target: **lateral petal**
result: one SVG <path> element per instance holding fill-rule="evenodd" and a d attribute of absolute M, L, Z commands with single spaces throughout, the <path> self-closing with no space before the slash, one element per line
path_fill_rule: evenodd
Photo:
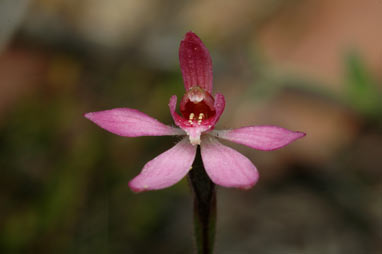
<path fill-rule="evenodd" d="M 198 36 L 192 32 L 188 32 L 185 36 L 184 40 L 181 41 L 179 51 L 179 55 L 180 65 L 184 82 L 185 89 L 187 90 L 194 86 L 198 86 L 204 89 L 210 93 L 212 92 L 213 83 L 212 62 L 211 57 L 207 49 Z"/>
<path fill-rule="evenodd" d="M 135 109 L 125 108 L 116 108 L 114 109 L 88 113 L 84 115 L 85 117 L 93 122 L 102 128 L 112 133 L 122 136 L 130 137 L 145 136 L 156 136 L 179 135 L 183 135 L 185 134 L 182 130 L 168 126 L 149 116 Z"/>
<path fill-rule="evenodd" d="M 236 129 L 228 130 L 214 131 L 209 134 L 224 139 L 237 143 L 245 145 L 255 149 L 262 150 L 273 150 L 281 148 L 294 141 L 305 136 L 306 134 L 302 132 L 296 131 L 291 131 L 284 128 L 279 127 L 275 126 L 249 126 Z"/>
<path fill-rule="evenodd" d="M 146 164 L 139 175 L 129 182 L 129 187 L 135 192 L 162 189 L 170 186 L 181 180 L 188 172 L 191 168 L 196 154 L 196 146 L 191 145 L 187 138 L 184 138 L 172 148 L 161 154 Z"/>
<path fill-rule="evenodd" d="M 218 92 L 215 96 L 215 101 L 214 105 L 216 112 L 214 119 L 212 121 L 212 125 L 215 126 L 215 125 L 218 121 L 220 118 L 220 117 L 224 111 L 225 107 L 225 99 L 223 94 L 219 93 Z"/>
<path fill-rule="evenodd" d="M 231 148 L 221 144 L 217 139 L 206 135 L 202 140 L 201 147 L 201 153 L 204 166 L 208 175 L 213 182 L 224 187 L 234 187 L 244 189 L 249 189 L 256 183 L 259 177 L 257 169 L 248 158 Z"/>

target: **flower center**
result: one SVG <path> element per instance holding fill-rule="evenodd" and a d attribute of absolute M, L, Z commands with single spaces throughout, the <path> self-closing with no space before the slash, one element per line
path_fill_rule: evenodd
<path fill-rule="evenodd" d="M 195 124 L 200 125 L 215 115 L 214 100 L 212 96 L 206 91 L 198 86 L 193 86 L 195 87 L 190 88 L 183 97 L 180 106 L 180 110 L 183 117 L 189 121 L 187 122 L 191 125 Z"/>

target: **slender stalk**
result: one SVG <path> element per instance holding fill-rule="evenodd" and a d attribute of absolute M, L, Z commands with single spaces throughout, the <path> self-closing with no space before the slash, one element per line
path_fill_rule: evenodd
<path fill-rule="evenodd" d="M 194 230 L 197 249 L 197 254 L 209 254 L 213 253 L 214 241 L 215 236 L 216 214 L 217 211 L 216 206 L 216 190 L 215 185 L 209 178 L 204 168 L 200 152 L 200 147 L 198 146 L 195 160 L 193 166 L 188 175 L 188 177 L 193 194 L 194 200 Z"/>

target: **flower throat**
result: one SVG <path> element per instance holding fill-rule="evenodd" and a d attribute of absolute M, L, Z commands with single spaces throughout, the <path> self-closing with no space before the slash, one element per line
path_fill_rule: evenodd
<path fill-rule="evenodd" d="M 195 124 L 199 125 L 209 120 L 210 118 L 215 116 L 214 98 L 206 91 L 198 86 L 193 86 L 186 92 L 181 101 L 180 106 L 180 110 L 183 117 L 188 120 L 189 125 L 195 125 Z"/>

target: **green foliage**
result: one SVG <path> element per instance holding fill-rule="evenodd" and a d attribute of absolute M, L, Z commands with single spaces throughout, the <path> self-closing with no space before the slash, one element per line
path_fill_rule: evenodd
<path fill-rule="evenodd" d="M 373 80 L 372 76 L 368 71 L 360 55 L 355 52 L 350 52 L 346 58 L 346 78 L 347 98 L 349 103 L 354 109 L 368 117 L 377 118 L 382 116 L 382 95 L 381 88 L 377 86 L 377 82 Z"/>

